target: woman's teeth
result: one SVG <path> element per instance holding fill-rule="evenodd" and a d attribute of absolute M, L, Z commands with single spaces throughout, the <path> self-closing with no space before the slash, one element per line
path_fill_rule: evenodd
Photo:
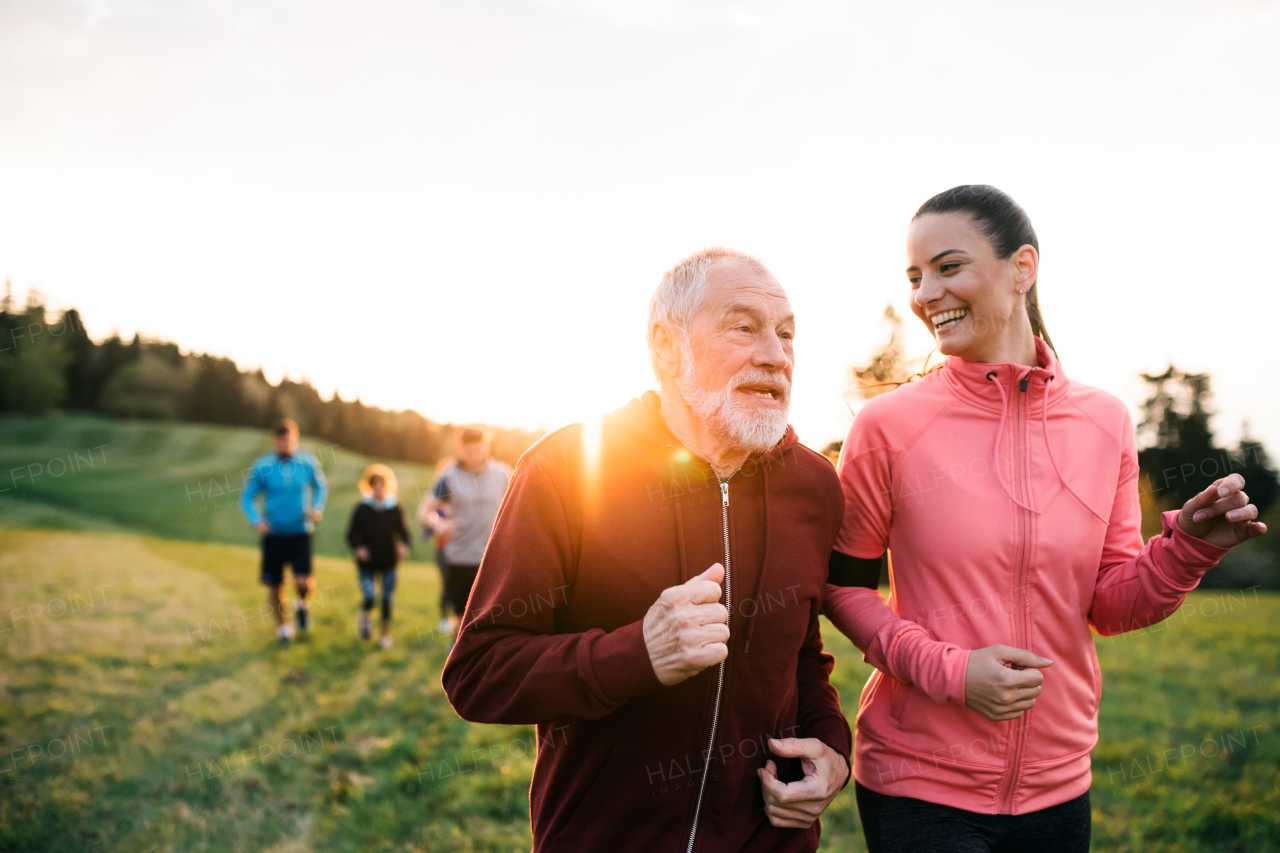
<path fill-rule="evenodd" d="M 969 309 L 956 309 L 935 315 L 931 320 L 936 330 L 940 331 L 954 326 L 967 315 Z"/>

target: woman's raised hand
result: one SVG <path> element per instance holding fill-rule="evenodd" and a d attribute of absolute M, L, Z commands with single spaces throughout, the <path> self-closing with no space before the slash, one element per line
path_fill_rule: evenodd
<path fill-rule="evenodd" d="M 1186 502 L 1179 516 L 1179 524 L 1184 532 L 1223 548 L 1231 548 L 1249 539 L 1267 533 L 1266 525 L 1256 521 L 1259 512 L 1243 490 L 1246 481 L 1239 473 L 1233 473 L 1225 478 L 1219 479 L 1206 489 Z"/>
<path fill-rule="evenodd" d="M 1029 651 L 1002 645 L 970 651 L 966 672 L 965 691 L 966 705 L 992 721 L 1016 720 L 1034 705 L 1036 697 L 1040 694 L 1044 676 L 1040 669 L 1050 666 L 1052 661 Z"/>

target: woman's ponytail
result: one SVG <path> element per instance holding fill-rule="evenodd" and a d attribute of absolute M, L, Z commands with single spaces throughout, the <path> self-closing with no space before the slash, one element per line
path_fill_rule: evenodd
<path fill-rule="evenodd" d="M 1038 301 L 1036 286 L 1033 284 L 1026 294 L 1026 310 L 1030 321 L 1033 334 L 1042 339 L 1057 356 L 1057 352 L 1046 330 Z"/>

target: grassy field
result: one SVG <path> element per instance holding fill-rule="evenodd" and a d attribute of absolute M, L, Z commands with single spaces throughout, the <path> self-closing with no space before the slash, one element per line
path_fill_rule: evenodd
<path fill-rule="evenodd" d="M 266 443 L 262 434 L 210 427 L 142 425 L 75 418 L 0 422 L 0 503 L 0 850 L 249 851 L 507 851 L 529 849 L 527 793 L 534 742 L 532 728 L 469 725 L 452 714 L 438 682 L 446 646 L 434 633 L 439 577 L 429 563 L 408 563 L 397 596 L 397 644 L 386 653 L 355 639 L 355 572 L 344 557 L 317 560 L 316 630 L 290 647 L 278 647 L 258 612 L 257 554 L 233 504 L 185 490 L 245 467 Z M 1280 595 L 1215 591 L 1193 594 L 1180 612 L 1154 631 L 1097 640 L 1105 681 L 1101 740 L 1094 754 L 1094 850 L 1280 850 Z M 341 528 L 364 458 L 316 447 L 335 486 L 334 509 L 319 530 L 322 547 L 338 554 Z M 843 704 L 851 715 L 869 670 L 843 636 L 827 630 Z M 853 796 L 838 797 L 824 820 L 824 851 L 863 850 Z M 10 471 L 106 444 L 95 464 L 15 488 Z M 427 486 L 427 472 L 396 465 L 408 489 Z M 183 513 L 198 500 L 214 504 L 207 511 Z"/>
<path fill-rule="evenodd" d="M 271 626 L 258 616 L 254 550 L 245 547 L 177 542 L 133 535 L 0 530 L 0 596 L 6 604 L 6 641 L 0 655 L 0 729 L 5 749 L 0 764 L 0 850 L 244 851 L 371 850 L 512 850 L 528 844 L 526 788 L 532 767 L 529 731 L 467 725 L 451 712 L 438 681 L 446 647 L 432 631 L 437 585 L 432 567 L 409 565 L 401 582 L 399 643 L 386 653 L 356 639 L 354 574 L 346 560 L 322 558 L 317 566 L 316 630 L 288 648 L 273 643 Z M 495 746 L 492 763 L 470 761 L 472 750 Z M 441 762 L 456 766 L 459 756 L 471 772 L 447 776 Z"/>

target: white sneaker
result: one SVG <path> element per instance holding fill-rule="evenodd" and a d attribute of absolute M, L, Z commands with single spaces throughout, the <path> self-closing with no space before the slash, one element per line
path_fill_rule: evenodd
<path fill-rule="evenodd" d="M 448 635 L 452 633 L 452 626 L 450 622 L 447 618 L 442 618 L 438 624 L 438 633 L 442 635 Z"/>
<path fill-rule="evenodd" d="M 281 642 L 288 642 L 292 639 L 294 634 L 292 626 L 286 624 L 280 626 L 278 630 L 278 637 Z"/>
<path fill-rule="evenodd" d="M 387 635 L 381 637 L 379 643 L 381 648 L 385 650 L 391 648 L 393 641 L 391 636 Z"/>

